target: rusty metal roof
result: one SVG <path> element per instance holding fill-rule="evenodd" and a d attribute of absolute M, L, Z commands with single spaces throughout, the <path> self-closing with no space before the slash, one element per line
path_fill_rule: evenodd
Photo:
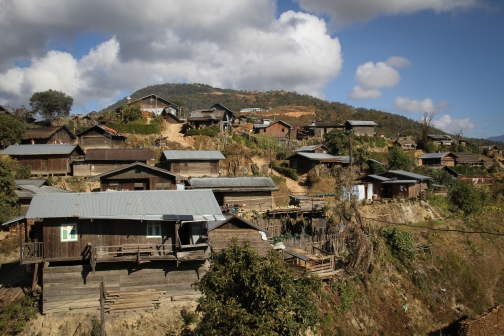
<path fill-rule="evenodd" d="M 86 152 L 85 160 L 88 161 L 98 160 L 103 161 L 146 161 L 154 159 L 154 155 L 152 151 L 148 148 L 144 148 L 132 149 L 126 148 L 128 149 L 88 149 Z"/>

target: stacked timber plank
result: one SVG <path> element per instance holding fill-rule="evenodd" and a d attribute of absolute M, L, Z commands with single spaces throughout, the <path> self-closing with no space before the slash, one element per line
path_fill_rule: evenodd
<path fill-rule="evenodd" d="M 22 288 L 20 287 L 11 287 L 7 288 L 1 288 L 0 291 L 0 308 L 2 308 L 10 304 L 10 303 L 22 300 L 24 298 L 25 294 Z"/>
<path fill-rule="evenodd" d="M 139 309 L 154 308 L 156 304 L 165 300 L 174 300 L 174 298 L 189 297 L 199 294 L 191 285 L 202 277 L 205 272 L 201 262 L 188 261 L 180 263 L 178 268 L 175 261 L 159 261 L 138 265 L 131 262 L 105 263 L 99 263 L 94 274 L 89 264 L 74 266 L 50 266 L 44 268 L 43 275 L 42 310 L 43 314 L 67 311 L 99 310 L 100 305 L 99 301 L 100 285 L 103 279 L 106 295 L 108 310 L 113 311 L 120 309 L 121 303 L 130 304 Z"/>

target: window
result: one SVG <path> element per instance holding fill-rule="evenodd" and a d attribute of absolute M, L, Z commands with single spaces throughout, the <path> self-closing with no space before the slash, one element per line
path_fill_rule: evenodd
<path fill-rule="evenodd" d="M 78 240 L 77 229 L 77 224 L 73 223 L 71 224 L 65 224 L 61 225 L 61 241 L 63 242 L 76 241 Z"/>
<path fill-rule="evenodd" d="M 291 162 L 291 166 L 293 169 L 297 169 L 298 167 L 298 163 L 297 161 L 293 161 Z"/>
<path fill-rule="evenodd" d="M 161 236 L 161 223 L 159 222 L 148 222 L 147 225 L 147 238 L 160 238 Z"/>

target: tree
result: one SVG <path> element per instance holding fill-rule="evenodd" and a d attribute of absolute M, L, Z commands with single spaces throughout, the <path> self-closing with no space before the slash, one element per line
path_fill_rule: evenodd
<path fill-rule="evenodd" d="M 0 222 L 4 222 L 15 216 L 19 215 L 18 197 L 15 192 L 16 188 L 15 179 L 17 177 L 16 174 L 20 167 L 17 161 L 8 157 L 6 158 L 0 159 Z"/>
<path fill-rule="evenodd" d="M 37 92 L 32 95 L 30 99 L 30 105 L 32 108 L 32 112 L 35 114 L 39 113 L 43 117 L 49 119 L 58 116 L 58 117 L 65 116 L 69 115 L 71 108 L 73 104 L 73 98 L 63 92 L 49 89 L 49 90 L 41 92 Z"/>
<path fill-rule="evenodd" d="M 460 209 L 467 215 L 473 213 L 481 209 L 482 203 L 482 193 L 471 183 L 463 181 L 457 180 L 452 187 L 449 192 L 449 199 L 451 203 L 455 205 Z"/>
<path fill-rule="evenodd" d="M 123 105 L 120 109 L 121 119 L 124 124 L 141 119 L 143 117 L 142 112 L 139 106 L 137 105 Z"/>
<path fill-rule="evenodd" d="M 197 310 L 203 314 L 194 332 L 195 335 L 300 335 L 310 328 L 314 328 L 319 320 L 319 315 L 316 297 L 320 293 L 321 281 L 314 276 L 305 272 L 302 276 L 295 275 L 294 271 L 286 267 L 274 251 L 270 251 L 267 257 L 261 257 L 248 243 L 241 245 L 235 241 L 227 248 L 213 255 L 213 266 L 196 286 L 204 295 L 200 300 Z"/>
<path fill-rule="evenodd" d="M 387 167 L 384 165 L 376 162 L 372 162 L 371 165 L 371 167 L 373 174 L 379 174 L 387 172 Z"/>
<path fill-rule="evenodd" d="M 427 136 L 429 132 L 431 127 L 432 121 L 435 115 L 435 112 L 424 112 L 424 113 L 420 121 L 421 122 L 422 134 L 422 141 L 424 145 L 427 144 L 428 140 Z"/>
<path fill-rule="evenodd" d="M 394 170 L 409 170 L 413 164 L 413 159 L 403 152 L 403 151 L 399 146 L 395 145 L 390 149 L 388 158 L 389 164 L 389 169 Z"/>
<path fill-rule="evenodd" d="M 26 127 L 24 123 L 14 117 L 4 114 L 0 114 L 0 140 L 4 148 L 12 143 L 20 142 L 24 136 L 26 131 Z"/>
<path fill-rule="evenodd" d="M 354 148 L 353 151 L 353 157 L 354 163 L 358 165 L 362 168 L 365 162 L 369 159 L 370 155 L 369 149 L 368 145 L 362 145 L 362 146 Z"/>
<path fill-rule="evenodd" d="M 329 153 L 335 155 L 347 155 L 349 151 L 348 152 L 349 142 L 349 138 L 351 135 L 343 131 L 335 130 L 324 134 L 324 141 L 325 145 L 329 148 Z"/>

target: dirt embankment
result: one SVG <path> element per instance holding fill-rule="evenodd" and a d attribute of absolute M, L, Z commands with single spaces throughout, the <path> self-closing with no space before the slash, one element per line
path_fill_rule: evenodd
<path fill-rule="evenodd" d="M 416 223 L 425 221 L 428 218 L 437 219 L 441 219 L 436 210 L 432 209 L 427 203 L 415 201 L 413 202 L 406 202 L 390 203 L 365 205 L 360 208 L 361 215 L 367 219 L 375 219 L 381 221 L 386 221 L 394 223 Z"/>

